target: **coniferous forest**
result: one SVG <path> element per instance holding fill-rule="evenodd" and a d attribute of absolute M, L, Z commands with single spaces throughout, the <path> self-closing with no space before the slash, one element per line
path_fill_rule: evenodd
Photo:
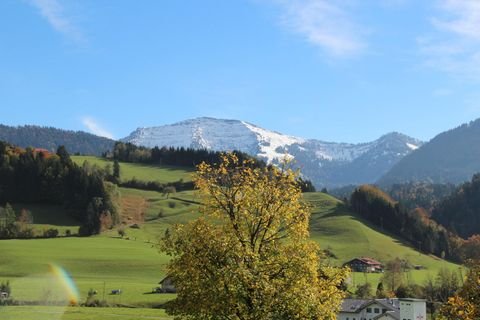
<path fill-rule="evenodd" d="M 12 217 L 8 212 L 8 203 L 15 202 L 53 204 L 64 206 L 73 217 L 80 221 L 81 227 L 79 231 L 80 235 L 92 235 L 100 232 L 103 222 L 107 221 L 111 224 L 118 220 L 118 211 L 115 198 L 115 185 L 104 181 L 103 171 L 77 166 L 71 159 L 65 147 L 59 147 L 56 153 L 51 153 L 41 150 L 31 148 L 23 149 L 0 141 L 0 204 L 7 206 L 0 220 L 0 237 L 15 237 L 16 233 L 13 229 Z"/>

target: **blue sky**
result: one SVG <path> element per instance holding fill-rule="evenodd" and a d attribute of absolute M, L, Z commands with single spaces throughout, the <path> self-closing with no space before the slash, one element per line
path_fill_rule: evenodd
<path fill-rule="evenodd" d="M 480 1 L 474 0 L 204 0 L 1 0 L 0 8 L 0 122 L 9 125 L 36 124 L 91 132 L 117 138 L 126 136 L 137 127 L 160 125 L 200 116 L 240 119 L 287 134 L 330 141 L 360 142 L 372 140 L 389 131 L 398 131 L 427 141 L 439 132 L 480 117 Z"/>

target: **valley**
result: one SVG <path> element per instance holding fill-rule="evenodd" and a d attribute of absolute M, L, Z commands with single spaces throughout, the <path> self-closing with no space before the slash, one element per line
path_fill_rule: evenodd
<path fill-rule="evenodd" d="M 165 275 L 165 265 L 170 258 L 159 250 L 158 243 L 166 229 L 177 223 L 185 223 L 198 216 L 198 202 L 194 191 L 181 191 L 167 196 L 159 192 L 125 188 L 120 188 L 125 235 L 121 237 L 116 228 L 91 237 L 64 237 L 64 229 L 76 230 L 74 224 L 59 207 L 29 207 L 34 217 L 35 227 L 41 229 L 46 225 L 59 228 L 60 236 L 53 239 L 0 240 L 0 250 L 2 257 L 0 264 L 0 281 L 10 281 L 13 296 L 20 301 L 54 301 L 60 297 L 62 292 L 49 276 L 49 264 L 60 265 L 70 273 L 79 290 L 79 303 L 85 302 L 89 289 L 96 290 L 99 298 L 105 299 L 107 303 L 138 308 L 159 307 L 174 296 L 170 294 L 151 294 L 152 290 Z M 422 284 L 429 278 L 434 278 L 440 269 L 446 268 L 459 273 L 463 272 L 460 266 L 419 252 L 399 239 L 382 232 L 349 210 L 338 200 L 329 195 L 318 192 L 304 193 L 305 200 L 311 205 L 310 236 L 333 255 L 325 260 L 329 264 L 338 266 L 355 257 L 367 256 L 386 262 L 397 257 L 408 261 L 413 265 L 422 265 L 424 270 L 412 270 L 407 273 L 408 283 Z M 188 169 L 165 167 L 134 166 L 121 162 L 121 167 L 125 174 L 156 178 L 165 181 L 187 179 Z M 382 274 L 353 273 L 349 280 L 349 286 L 354 287 L 369 281 L 375 288 Z M 81 163 L 86 160 L 103 166 L 106 160 L 95 158 L 73 157 L 74 161 Z M 122 289 L 122 295 L 110 295 L 113 289 Z M 73 309 L 69 309 L 64 319 L 69 319 L 68 315 Z M 16 309 L 12 308 L 7 312 L 14 313 Z M 132 224 L 138 224 L 138 228 L 132 228 Z M 145 316 L 152 313 L 146 310 Z M 17 309 L 22 313 L 26 309 Z"/>

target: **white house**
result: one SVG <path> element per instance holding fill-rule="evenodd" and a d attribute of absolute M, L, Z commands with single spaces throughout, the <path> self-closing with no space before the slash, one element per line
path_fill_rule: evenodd
<path fill-rule="evenodd" d="M 417 299 L 400 299 L 400 320 L 426 320 L 426 305 L 425 300 Z"/>
<path fill-rule="evenodd" d="M 426 304 L 425 300 L 415 299 L 345 299 L 342 304 L 340 312 L 337 317 L 337 320 L 426 320 Z"/>

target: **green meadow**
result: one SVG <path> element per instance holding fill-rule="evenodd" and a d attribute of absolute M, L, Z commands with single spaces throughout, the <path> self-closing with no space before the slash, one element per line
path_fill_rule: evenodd
<path fill-rule="evenodd" d="M 145 165 L 147 164 L 130 163 L 120 162 L 120 172 L 121 180 L 124 181 L 130 180 L 134 178 L 144 181 L 156 181 L 162 183 L 174 182 L 183 179 L 183 181 L 191 181 L 191 175 L 194 169 L 190 168 L 173 166 Z M 72 160 L 79 165 L 82 165 L 86 161 L 92 165 L 96 165 L 103 168 L 107 165 L 113 166 L 113 161 L 102 158 L 90 156 L 72 156 Z"/>
<path fill-rule="evenodd" d="M 357 215 L 347 210 L 342 202 L 328 195 L 320 193 L 305 193 L 305 198 L 312 207 L 312 213 L 310 227 L 312 239 L 318 242 L 322 248 L 332 251 L 336 258 L 328 258 L 330 264 L 339 265 L 355 257 L 371 257 L 383 262 L 398 258 L 407 260 L 410 264 L 422 266 L 423 270 L 411 270 L 405 274 L 406 280 L 411 283 L 421 284 L 430 277 L 434 278 L 440 269 L 447 268 L 460 273 L 465 271 L 459 265 L 451 263 L 434 256 L 423 254 L 417 251 L 410 245 L 389 234 L 382 232 Z M 382 274 L 372 274 L 354 273 L 351 278 L 351 284 L 359 285 L 367 281 L 376 286 Z"/>
<path fill-rule="evenodd" d="M 49 264 L 61 266 L 69 272 L 79 290 L 79 303 L 85 302 L 89 289 L 97 290 L 97 299 L 103 299 L 112 304 L 140 308 L 133 309 L 107 308 L 98 311 L 85 308 L 66 308 L 66 313 L 57 318 L 48 317 L 49 312 L 57 312 L 55 308 L 39 307 L 32 309 L 24 307 L 0 308 L 0 319 L 41 319 L 45 314 L 45 319 L 108 319 L 114 315 L 119 319 L 166 319 L 163 311 L 143 308 L 161 307 L 163 303 L 173 298 L 173 295 L 151 293 L 165 274 L 165 266 L 170 257 L 159 251 L 158 244 L 166 229 L 177 223 L 185 223 L 198 216 L 198 199 L 193 191 L 182 191 L 167 196 L 158 192 L 124 188 L 119 188 L 121 194 L 122 218 L 126 235 L 122 239 L 116 228 L 92 237 L 60 237 L 52 239 L 10 240 L 0 240 L 0 281 L 10 280 L 14 299 L 25 301 L 39 301 L 47 304 L 67 298 L 60 279 L 53 277 L 49 271 Z M 407 259 L 411 264 L 424 266 L 425 270 L 413 270 L 404 275 L 409 282 L 422 284 L 428 277 L 434 277 L 442 267 L 462 272 L 459 266 L 432 256 L 421 254 L 409 245 L 390 235 L 382 232 L 346 209 L 340 201 L 326 194 L 317 192 L 304 194 L 305 200 L 312 206 L 311 236 L 321 247 L 333 253 L 334 257 L 325 258 L 326 262 L 338 266 L 355 257 L 368 256 L 384 262 L 396 258 Z M 61 229 L 60 236 L 67 229 L 76 230 L 78 223 L 68 217 L 61 207 L 15 204 L 16 209 L 25 208 L 31 211 L 37 228 L 55 227 Z M 187 170 L 132 165 L 122 163 L 122 169 L 132 176 L 155 177 L 162 181 L 174 181 L 189 174 Z M 355 273 L 350 278 L 350 285 L 354 286 L 368 281 L 376 286 L 382 274 L 365 274 Z M 116 289 L 122 289 L 122 295 L 109 294 Z M 86 157 L 75 157 L 75 161 L 83 161 Z M 91 158 L 102 164 L 99 158 Z M 136 223 L 139 228 L 131 228 Z"/>
<path fill-rule="evenodd" d="M 165 314 L 164 310 L 158 309 L 134 308 L 92 308 L 70 307 L 33 306 L 13 307 L 0 307 L 0 318 L 3 320 L 86 320 L 107 320 L 111 319 L 128 320 L 139 320 L 143 319 L 162 320 L 173 319 Z"/>

